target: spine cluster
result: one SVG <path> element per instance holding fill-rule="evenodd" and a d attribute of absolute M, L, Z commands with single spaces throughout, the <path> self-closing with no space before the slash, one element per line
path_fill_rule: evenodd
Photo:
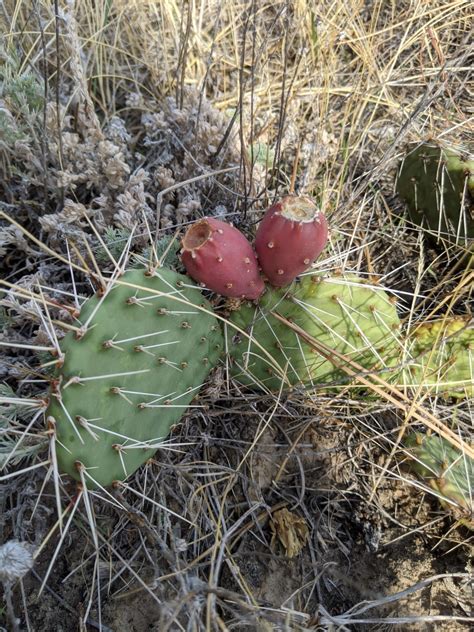
<path fill-rule="evenodd" d="M 240 299 L 227 324 L 225 340 L 211 305 L 188 277 L 166 268 L 131 270 L 110 281 L 105 292 L 86 301 L 77 317 L 78 327 L 61 341 L 61 351 L 45 408 L 49 432 L 55 437 L 55 455 L 59 468 L 89 487 L 103 487 L 125 478 L 150 457 L 184 413 L 224 351 L 228 354 L 230 374 L 243 385 L 271 392 L 286 387 L 347 389 L 352 378 L 331 357 L 345 358 L 357 373 L 376 372 L 398 388 L 423 388 L 438 396 L 462 398 L 473 395 L 473 331 L 467 319 L 459 318 L 433 322 L 403 336 L 395 303 L 384 290 L 352 275 L 327 277 L 308 273 L 295 284 L 295 278 L 305 272 L 323 251 L 328 239 L 328 222 L 309 197 L 287 196 L 269 208 L 257 230 L 254 246 L 232 225 L 208 216 L 192 225 L 183 236 L 181 258 L 189 275 L 202 286 L 223 296 Z M 331 353 L 320 353 L 313 340 Z M 288 323 L 304 333 L 303 339 Z"/>

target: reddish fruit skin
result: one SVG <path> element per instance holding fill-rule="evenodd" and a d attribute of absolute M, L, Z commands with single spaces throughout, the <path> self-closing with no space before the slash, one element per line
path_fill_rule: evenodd
<path fill-rule="evenodd" d="M 271 284 L 280 287 L 290 284 L 298 275 L 307 270 L 320 254 L 326 245 L 328 237 L 328 225 L 325 215 L 319 211 L 312 200 L 304 196 L 287 196 L 268 209 L 257 231 L 255 243 L 255 247 L 261 268 Z"/>
<path fill-rule="evenodd" d="M 237 229 L 229 224 L 214 218 L 205 218 L 190 227 L 183 238 L 182 243 L 181 259 L 189 275 L 194 279 L 213 291 L 226 297 L 243 298 L 254 300 L 258 299 L 264 290 L 264 284 L 260 275 L 256 255 L 251 245 L 244 235 Z"/>

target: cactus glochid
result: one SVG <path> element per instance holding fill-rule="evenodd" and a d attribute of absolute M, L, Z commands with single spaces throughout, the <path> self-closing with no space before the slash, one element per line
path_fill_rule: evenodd
<path fill-rule="evenodd" d="M 207 288 L 224 296 L 238 298 L 257 299 L 264 290 L 264 283 L 260 276 L 255 253 L 251 245 L 245 237 L 239 230 L 227 223 L 213 218 L 204 218 L 191 226 L 186 232 L 182 241 L 182 261 L 189 275 L 197 281 L 204 284 Z"/>
<path fill-rule="evenodd" d="M 405 451 L 409 457 L 405 465 L 434 491 L 442 504 L 451 510 L 458 520 L 470 528 L 474 528 L 474 506 L 473 501 L 474 479 L 474 460 L 468 455 L 463 454 L 452 446 L 447 440 L 439 436 L 414 433 L 407 438 Z"/>
<path fill-rule="evenodd" d="M 332 363 L 317 353 L 292 330 L 272 315 L 273 311 L 293 322 L 319 341 L 356 361 L 366 369 L 375 370 L 389 369 L 393 363 L 398 345 L 398 332 L 400 324 L 395 305 L 383 290 L 366 284 L 356 276 L 325 278 L 319 275 L 306 275 L 286 289 L 268 289 L 257 306 L 242 305 L 239 310 L 233 312 L 230 321 L 248 333 L 251 339 L 236 334 L 229 350 L 232 361 L 232 373 L 236 379 L 246 385 L 255 385 L 272 390 L 279 390 L 283 381 L 292 385 L 335 384 L 339 381 L 346 385 L 347 375 L 340 369 L 336 369 Z M 262 352 L 262 348 L 269 352 L 270 358 Z M 229 328 L 228 334 L 231 339 L 233 333 Z M 389 379 L 387 370 L 384 375 Z"/>
<path fill-rule="evenodd" d="M 62 356 L 58 360 L 57 374 L 50 395 L 46 417 L 56 436 L 56 453 L 59 469 L 80 481 L 82 476 L 90 488 L 98 485 L 107 486 L 115 480 L 124 480 L 153 454 L 174 425 L 178 422 L 218 359 L 222 349 L 222 335 L 216 319 L 209 311 L 211 306 L 202 296 L 198 287 L 192 287 L 188 277 L 160 267 L 152 273 L 141 270 L 131 270 L 112 283 L 104 296 L 92 297 L 82 306 L 78 320 L 80 334 L 71 331 L 60 343 Z"/>
<path fill-rule="evenodd" d="M 268 209 L 257 230 L 255 246 L 260 266 L 271 284 L 277 287 L 281 287 L 289 284 L 300 274 L 309 268 L 325 247 L 328 236 L 328 226 L 326 218 L 309 197 L 290 195 L 285 197 Z"/>
<path fill-rule="evenodd" d="M 453 238 L 463 240 L 474 238 L 474 159 L 463 155 L 458 151 L 435 144 L 424 143 L 416 147 L 405 156 L 400 166 L 396 186 L 397 194 L 407 202 L 411 221 L 420 226 L 424 222 L 428 229 L 440 239 L 453 240 Z"/>

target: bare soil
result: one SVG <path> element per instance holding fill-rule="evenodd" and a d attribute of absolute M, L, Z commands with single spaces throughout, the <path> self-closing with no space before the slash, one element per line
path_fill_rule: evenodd
<path fill-rule="evenodd" d="M 253 453 L 244 484 L 238 483 L 232 489 L 235 501 L 246 496 L 256 502 L 263 499 L 267 508 L 243 523 L 229 549 L 216 592 L 226 601 L 239 600 L 242 581 L 265 617 L 260 618 L 236 604 L 233 616 L 225 615 L 235 630 L 318 630 L 318 605 L 322 604 L 328 616 L 337 616 L 370 601 L 370 609 L 353 618 L 364 622 L 347 625 L 350 630 L 379 629 L 378 621 L 401 618 L 404 622 L 394 629 L 437 631 L 469 630 L 469 624 L 460 622 L 409 623 L 409 617 L 469 616 L 470 591 L 465 578 L 454 578 L 452 574 L 469 572 L 469 532 L 461 527 L 453 530 L 449 516 L 428 498 L 400 482 L 384 479 L 374 501 L 369 503 L 358 479 L 353 478 L 354 462 L 346 448 L 351 433 L 346 425 L 331 421 L 318 425 L 312 423 L 291 457 L 278 428 L 273 426 L 265 431 Z M 75 632 L 86 610 L 88 597 L 84 589 L 93 583 L 93 565 L 89 558 L 93 553 L 87 531 L 77 528 L 68 535 L 45 591 L 38 599 L 38 589 L 54 550 L 53 542 L 43 550 L 33 571 L 22 581 L 31 631 Z M 162 630 L 163 621 L 169 612 L 169 630 L 180 630 L 179 613 L 181 600 L 195 599 L 197 608 L 204 608 L 206 594 L 198 589 L 193 596 L 154 578 L 170 573 L 169 564 L 155 544 L 149 548 L 150 558 L 131 565 L 142 581 L 155 588 L 153 597 L 127 570 L 118 593 L 108 581 L 117 567 L 101 560 L 102 602 L 101 620 L 104 630 L 139 632 Z M 311 535 L 299 554 L 290 559 L 279 541 L 272 542 L 270 524 L 272 512 L 283 505 L 306 520 Z M 122 534 L 132 548 L 138 539 L 150 537 L 135 515 Z M 111 533 L 124 516 L 114 516 L 105 506 L 103 515 L 98 516 L 103 534 Z M 209 446 L 215 464 L 221 462 L 225 454 L 216 436 L 216 445 Z M 290 614 L 286 624 L 278 617 L 271 617 L 271 608 L 287 608 Z M 200 561 L 199 584 L 206 580 L 209 556 Z M 98 629 L 99 612 L 92 608 L 87 629 Z M 257 430 L 251 422 L 241 435 L 243 440 Z M 183 560 L 192 565 L 194 556 L 190 550 Z M 16 608 L 21 613 L 23 606 L 18 592 Z M 285 432 L 293 440 L 301 431 Z M 430 580 L 416 591 L 412 588 L 424 580 Z M 307 613 L 304 618 L 293 613 Z"/>

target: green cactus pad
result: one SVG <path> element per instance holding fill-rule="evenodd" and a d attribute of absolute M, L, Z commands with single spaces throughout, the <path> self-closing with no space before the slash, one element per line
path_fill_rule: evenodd
<path fill-rule="evenodd" d="M 449 241 L 470 239 L 474 238 L 474 160 L 454 150 L 437 145 L 424 143 L 418 146 L 405 156 L 401 164 L 396 185 L 397 193 L 407 202 L 411 220 L 416 224 L 425 226 L 440 239 L 444 239 Z"/>
<path fill-rule="evenodd" d="M 474 397 L 474 329 L 468 325 L 468 319 L 461 317 L 456 317 L 423 324 L 415 328 L 407 339 L 407 356 L 413 359 L 405 372 L 405 384 L 417 388 L 420 384 L 431 391 L 444 397 L 465 398 Z"/>
<path fill-rule="evenodd" d="M 391 374 L 388 369 L 394 365 L 399 346 L 397 335 L 400 323 L 394 303 L 383 290 L 366 283 L 354 276 L 325 278 L 319 275 L 307 275 L 286 288 L 268 289 L 261 298 L 258 306 L 245 304 L 232 314 L 229 320 L 251 336 L 252 341 L 227 326 L 227 333 L 233 377 L 245 385 L 255 386 L 274 391 L 279 390 L 283 382 L 288 385 L 302 384 L 308 386 L 323 384 L 334 387 L 338 384 L 346 385 L 348 381 L 346 373 L 315 352 L 291 329 L 272 315 L 273 311 L 293 322 L 319 341 L 343 354 L 368 369 L 380 372 L 388 380 Z"/>
<path fill-rule="evenodd" d="M 407 463 L 409 469 L 425 483 L 434 490 L 442 505 L 448 508 L 466 525 L 474 529 L 474 506 L 473 501 L 474 479 L 474 460 L 453 447 L 446 439 L 437 436 L 414 433 L 406 439 L 406 448 L 410 458 Z"/>
<path fill-rule="evenodd" d="M 217 361 L 222 350 L 222 335 L 216 319 L 201 309 L 211 310 L 209 303 L 203 299 L 200 290 L 185 276 L 161 267 L 150 277 L 142 270 L 130 270 L 118 279 L 104 297 L 92 297 L 81 308 L 78 327 L 87 325 L 85 334 L 79 338 L 72 331 L 60 343 L 65 362 L 57 373 L 57 387 L 51 391 L 47 417 L 56 427 L 56 450 L 59 469 L 79 480 L 78 463 L 84 464 L 87 486 L 106 485 L 126 478 L 151 456 L 174 424 L 178 422 Z M 172 297 L 184 300 L 179 302 Z"/>

